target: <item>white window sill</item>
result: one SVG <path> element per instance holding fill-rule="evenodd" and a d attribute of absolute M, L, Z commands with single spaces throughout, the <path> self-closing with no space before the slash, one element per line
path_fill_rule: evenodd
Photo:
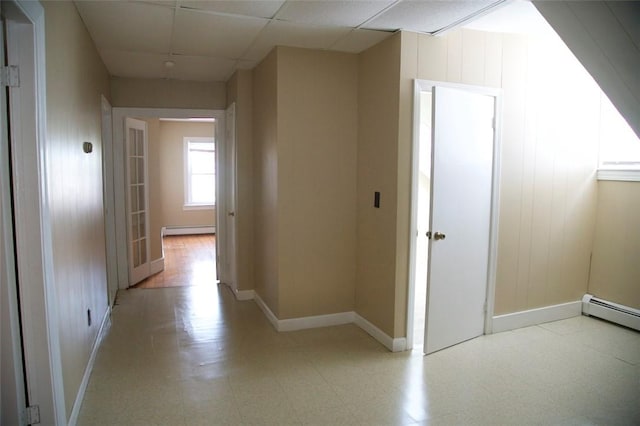
<path fill-rule="evenodd" d="M 599 169 L 597 172 L 597 180 L 610 181 L 621 181 L 640 182 L 640 169 L 633 170 L 611 169 Z"/>
<path fill-rule="evenodd" d="M 215 205 L 192 204 L 191 204 L 187 204 L 183 205 L 183 211 L 194 210 L 210 210 L 215 209 Z"/>

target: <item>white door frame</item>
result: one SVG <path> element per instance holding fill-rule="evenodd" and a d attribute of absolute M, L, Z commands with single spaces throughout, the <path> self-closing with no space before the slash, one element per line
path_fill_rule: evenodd
<path fill-rule="evenodd" d="M 113 208 L 114 204 L 114 183 L 113 168 L 107 166 L 113 164 L 113 130 L 112 107 L 108 100 L 103 95 L 101 99 L 102 137 L 103 179 L 104 207 L 105 227 L 106 260 L 107 270 L 107 286 L 109 306 L 113 306 L 118 285 L 117 250 L 115 239 L 115 217 Z"/>
<path fill-rule="evenodd" d="M 42 6 L 38 1 L 3 1 L 2 8 L 7 20 L 7 51 L 10 65 L 18 65 L 20 72 L 20 87 L 10 89 L 11 131 L 14 184 L 21 189 L 14 194 L 17 263 L 19 290 L 28 403 L 32 405 L 39 405 L 41 424 L 67 424 L 67 415 L 65 405 L 57 309 L 58 303 L 54 278 L 52 235 L 48 194 L 48 148 L 46 142 L 46 87 L 45 14 Z"/>
<path fill-rule="evenodd" d="M 9 138 L 8 129 L 8 116 L 6 91 L 3 87 L 0 91 L 0 424 L 25 424 L 24 409 L 26 405 L 25 380 L 23 372 L 22 347 L 15 267 L 12 203 Z M 0 58 L 4 67 L 4 22 L 0 22 Z"/>
<path fill-rule="evenodd" d="M 238 295 L 237 276 L 237 194 L 237 146 L 235 122 L 235 102 L 226 109 L 226 130 L 224 144 L 219 144 L 220 152 L 217 152 L 217 181 L 219 185 L 219 192 L 224 195 L 217 210 L 217 223 L 224 222 L 225 226 L 216 228 L 218 233 L 216 239 L 219 270 L 218 275 L 220 282 L 230 287 L 234 295 Z"/>
<path fill-rule="evenodd" d="M 419 178 L 420 112 L 420 92 L 431 91 L 434 86 L 456 88 L 475 93 L 491 96 L 495 98 L 495 122 L 493 160 L 489 247 L 489 261 L 487 279 L 487 308 L 485 313 L 484 334 L 491 334 L 493 326 L 492 322 L 495 300 L 495 287 L 497 264 L 498 223 L 499 211 L 500 162 L 501 144 L 502 98 L 502 89 L 454 83 L 415 79 L 414 83 L 412 163 L 410 223 L 409 278 L 409 284 L 407 302 L 407 349 L 411 349 L 413 345 L 414 312 L 415 290 L 417 225 Z"/>
<path fill-rule="evenodd" d="M 116 236 L 115 240 L 117 256 L 118 280 L 118 289 L 125 289 L 129 287 L 128 268 L 128 253 L 125 198 L 125 154 L 124 133 L 126 117 L 151 118 L 216 118 L 215 135 L 217 145 L 224 138 L 225 110 L 189 109 L 152 108 L 120 107 L 114 107 L 112 111 L 113 115 L 113 154 L 110 165 L 106 165 L 113 171 L 114 195 L 110 210 L 115 213 L 115 226 Z M 218 199 L 222 198 L 222 194 L 216 194 L 216 204 Z M 216 223 L 216 230 L 222 224 Z M 216 154 L 219 149 L 216 145 Z"/>

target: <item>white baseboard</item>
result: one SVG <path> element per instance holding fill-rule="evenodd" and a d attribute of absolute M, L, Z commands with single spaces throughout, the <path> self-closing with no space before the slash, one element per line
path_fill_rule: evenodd
<path fill-rule="evenodd" d="M 168 227 L 162 227 L 161 232 L 161 236 L 176 235 L 187 235 L 210 234 L 216 234 L 216 226 L 170 226 Z"/>
<path fill-rule="evenodd" d="M 634 308 L 597 298 L 589 294 L 585 294 L 582 300 L 582 310 L 583 314 L 596 317 L 640 331 L 640 311 Z"/>
<path fill-rule="evenodd" d="M 274 328 L 278 331 L 278 320 L 274 313 L 270 309 L 266 304 L 261 298 L 258 293 L 254 293 L 254 300 L 259 307 L 263 312 Z"/>
<path fill-rule="evenodd" d="M 529 310 L 512 313 L 493 317 L 493 324 L 492 329 L 493 333 L 501 332 L 544 323 L 554 321 L 565 319 L 582 315 L 582 301 L 576 301 L 567 303 L 555 305 Z"/>
<path fill-rule="evenodd" d="M 255 298 L 255 291 L 253 290 L 236 290 L 235 289 L 234 294 L 237 300 L 241 301 L 252 300 Z"/>
<path fill-rule="evenodd" d="M 267 318 L 278 332 L 294 331 L 298 330 L 323 327 L 339 325 L 353 323 L 353 312 L 347 312 L 315 316 L 304 317 L 289 319 L 279 320 L 257 293 L 254 293 L 254 299 Z"/>
<path fill-rule="evenodd" d="M 154 275 L 155 274 L 163 271 L 164 269 L 164 257 L 161 257 L 161 258 L 154 260 L 150 262 L 150 275 Z"/>
<path fill-rule="evenodd" d="M 358 326 L 377 340 L 391 351 L 396 352 L 405 351 L 407 348 L 406 338 L 392 338 L 370 322 L 358 314 L 352 311 L 332 314 L 305 317 L 289 319 L 279 320 L 257 293 L 254 293 L 254 300 L 263 312 L 272 325 L 277 331 L 282 332 L 347 324 L 353 323 Z"/>
<path fill-rule="evenodd" d="M 101 323 L 100 328 L 95 339 L 87 365 L 84 372 L 83 377 L 74 402 L 68 424 L 73 426 L 76 425 L 86 390 L 93 368 L 98 349 L 110 324 L 111 307 L 107 307 Z"/>
<path fill-rule="evenodd" d="M 358 314 L 354 312 L 354 323 L 357 325 L 381 343 L 391 351 L 394 352 L 399 352 L 407 349 L 407 342 L 405 337 L 397 338 L 392 338 L 376 326 L 366 319 Z"/>
<path fill-rule="evenodd" d="M 322 315 L 304 317 L 280 320 L 278 320 L 278 331 L 292 331 L 315 328 L 325 327 L 349 324 L 354 322 L 354 311 L 346 312 Z"/>

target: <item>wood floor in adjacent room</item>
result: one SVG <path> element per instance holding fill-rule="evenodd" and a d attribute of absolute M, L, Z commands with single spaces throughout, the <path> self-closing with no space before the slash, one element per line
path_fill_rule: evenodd
<path fill-rule="evenodd" d="M 201 235 L 166 236 L 163 239 L 163 246 L 165 261 L 165 269 L 141 282 L 135 287 L 145 289 L 154 288 L 177 287 L 199 285 L 215 285 L 217 280 L 216 271 L 216 259 L 215 234 L 203 234 Z"/>

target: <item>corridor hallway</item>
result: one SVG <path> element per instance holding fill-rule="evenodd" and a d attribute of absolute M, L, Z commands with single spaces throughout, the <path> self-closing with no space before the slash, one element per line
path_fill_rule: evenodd
<path fill-rule="evenodd" d="M 133 289 L 120 292 L 112 316 L 112 323 L 99 349 L 79 418 L 79 425 L 235 425 L 246 424 L 383 425 L 428 424 L 458 425 L 471 424 L 500 425 L 555 424 L 640 424 L 640 334 L 596 319 L 581 317 L 478 338 L 425 357 L 416 352 L 391 353 L 357 326 L 349 325 L 284 333 L 276 332 L 253 301 L 238 302 L 225 286 L 209 285 L 155 289 Z"/>

